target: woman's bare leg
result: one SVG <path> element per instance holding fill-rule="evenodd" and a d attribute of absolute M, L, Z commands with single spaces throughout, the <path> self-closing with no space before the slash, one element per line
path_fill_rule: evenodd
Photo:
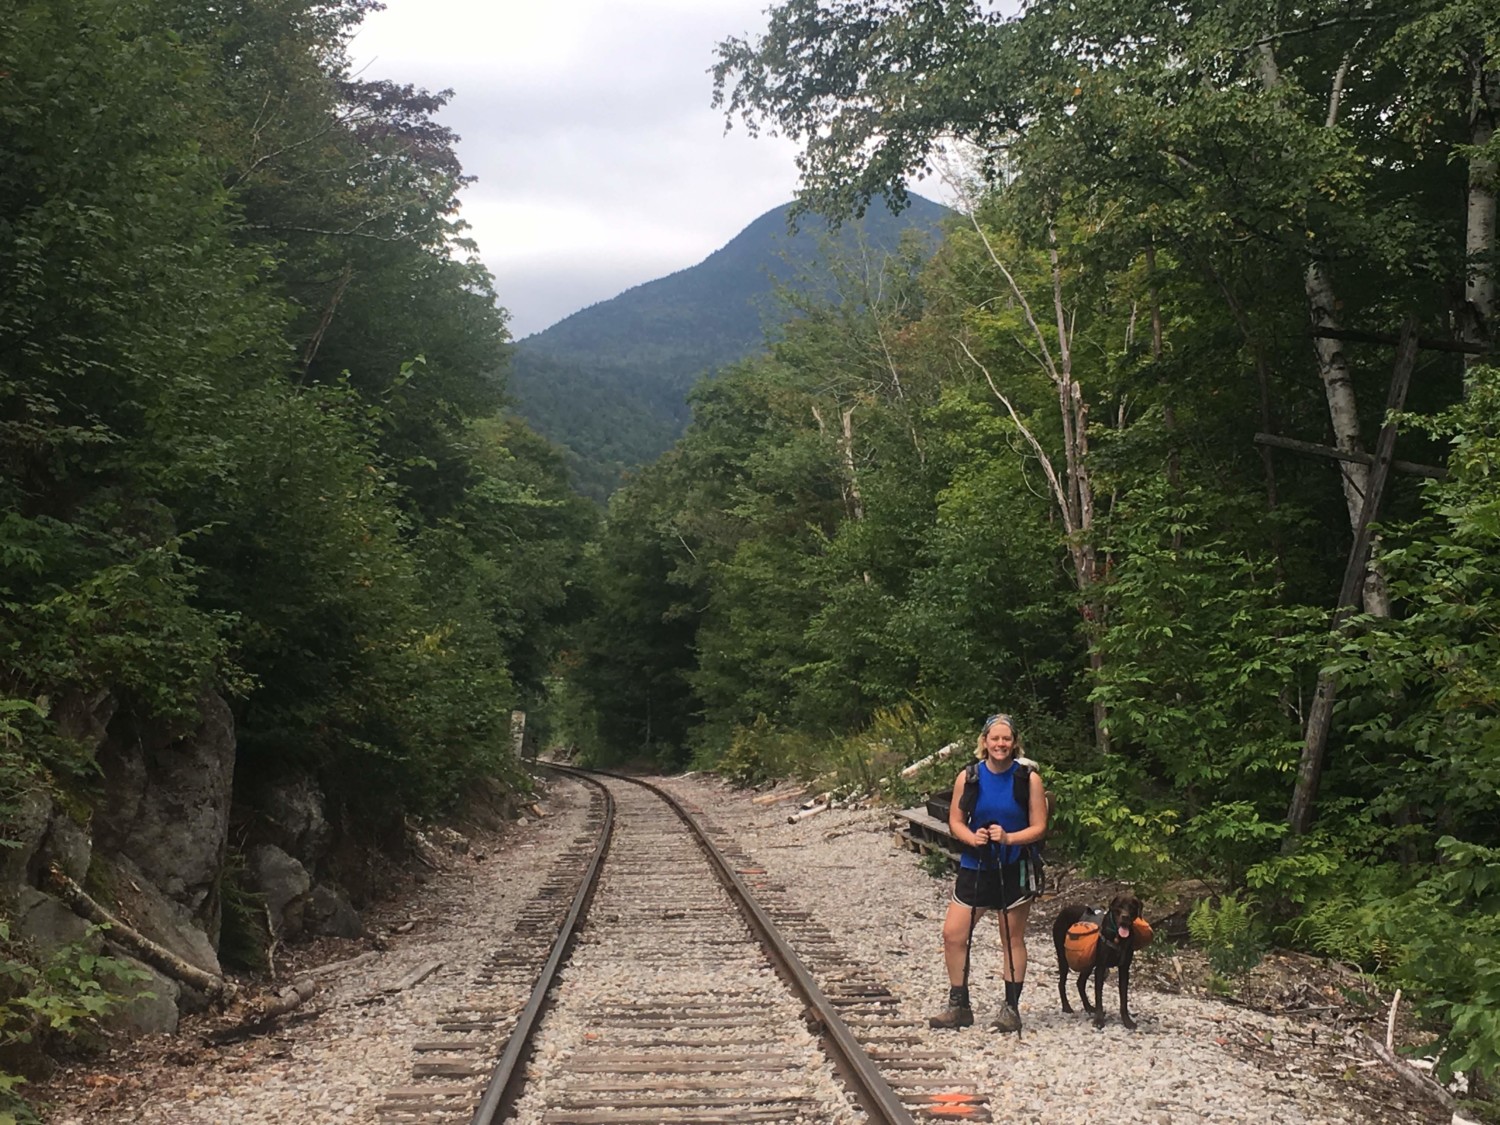
<path fill-rule="evenodd" d="M 1004 958 L 1004 981 L 1024 981 L 1027 963 L 1027 953 L 1025 941 L 1025 934 L 1031 907 L 1031 899 L 1011 907 L 1004 915 L 997 918 L 1000 928 L 1000 937 Z"/>
<path fill-rule="evenodd" d="M 942 929 L 942 935 L 945 965 L 951 987 L 958 987 L 966 984 L 964 977 L 973 925 L 977 922 L 974 909 L 963 905 L 950 899 Z"/>

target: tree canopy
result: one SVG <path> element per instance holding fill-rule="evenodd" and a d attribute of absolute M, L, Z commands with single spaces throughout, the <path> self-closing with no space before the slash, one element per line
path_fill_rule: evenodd
<path fill-rule="evenodd" d="M 1494 1075 L 1500 1034 L 1487 1016 L 1500 993 L 1459 968 L 1496 939 L 1500 854 L 1494 660 L 1495 526 L 1480 490 L 1494 472 L 1495 122 L 1500 16 L 1480 4 L 1028 3 L 1011 19 L 989 4 L 943 0 L 782 0 L 762 36 L 720 43 L 716 95 L 731 121 L 800 140 L 801 206 L 839 218 L 904 195 L 908 176 L 944 171 L 968 201 L 936 259 L 811 305 L 768 355 L 699 388 L 685 438 L 615 500 L 600 549 L 636 583 L 601 592 L 608 621 L 632 622 L 630 666 L 654 668 L 688 717 L 669 727 L 621 723 L 620 664 L 597 615 L 577 679 L 600 705 L 596 752 L 695 761 L 747 779 L 790 770 L 867 786 L 999 709 L 1019 713 L 1030 751 L 1049 771 L 1064 845 L 1119 880 L 1188 870 L 1250 900 L 1267 936 L 1374 965 L 1419 994 L 1450 1066 Z M 1403 323 L 1415 344 L 1409 393 L 1392 396 Z M 1380 432 L 1396 434 L 1397 466 L 1374 513 L 1364 503 L 1387 468 Z M 1357 552 L 1370 517 L 1379 526 L 1372 563 Z M 1341 606 L 1341 574 L 1353 567 L 1356 596 Z"/>
<path fill-rule="evenodd" d="M 38 779 L 90 789 L 88 750 L 69 738 L 65 717 L 78 701 L 112 696 L 121 704 L 116 724 L 192 720 L 203 692 L 227 693 L 236 713 L 239 776 L 247 785 L 290 769 L 312 772 L 354 829 L 443 807 L 479 777 L 510 769 L 510 711 L 540 700 L 592 516 L 568 488 L 559 456 L 504 412 L 505 317 L 456 209 L 464 179 L 451 132 L 435 119 L 449 95 L 351 76 L 343 49 L 369 0 L 211 6 L 156 0 L 58 5 L 17 0 L 0 8 L 0 487 L 4 492 L 4 789 L 9 798 Z"/>

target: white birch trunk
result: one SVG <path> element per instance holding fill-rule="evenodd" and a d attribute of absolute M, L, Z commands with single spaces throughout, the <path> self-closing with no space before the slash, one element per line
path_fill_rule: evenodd
<path fill-rule="evenodd" d="M 858 481 L 855 462 L 852 451 L 853 443 L 852 417 L 856 407 L 852 405 L 841 411 L 841 427 L 842 431 L 841 456 L 848 483 L 848 491 L 851 503 L 851 515 L 856 522 L 863 520 L 864 516 L 862 497 Z"/>
<path fill-rule="evenodd" d="M 1103 665 L 1095 636 L 1102 608 L 1096 590 L 1099 580 L 1097 553 L 1091 540 L 1095 502 L 1088 464 L 1087 418 L 1088 404 L 1072 372 L 1072 323 L 1064 297 L 1060 258 L 1054 235 L 1049 231 L 1048 255 L 1057 339 L 1055 357 L 1031 303 L 978 221 L 972 200 L 966 206 L 971 224 L 991 261 L 1002 274 L 1033 335 L 1036 359 L 1056 389 L 1063 437 L 1064 469 L 1060 475 L 1045 450 L 988 371 L 961 339 L 958 343 L 970 360 L 984 373 L 987 382 L 1037 456 L 1063 523 L 1083 613 L 1089 625 L 1089 663 L 1096 674 Z M 1107 710 L 1098 702 L 1093 706 L 1096 744 L 1102 753 L 1110 752 Z"/>
<path fill-rule="evenodd" d="M 1341 341 L 1315 336 L 1314 348 L 1325 393 L 1336 447 L 1342 451 L 1363 454 L 1356 399 L 1347 359 Z M 1338 329 L 1336 292 L 1328 271 L 1321 261 L 1311 260 L 1305 269 L 1304 282 L 1311 323 L 1316 328 Z M 1351 530 L 1359 525 L 1370 473 L 1366 464 L 1343 462 L 1341 478 Z M 1371 563 L 1362 592 L 1365 612 L 1381 617 L 1390 617 L 1390 599 L 1379 567 Z M 1282 82 L 1272 46 L 1263 42 L 1260 55 L 1261 78 L 1266 89 L 1271 91 Z M 1331 129 L 1336 123 L 1343 78 L 1347 66 L 1347 58 L 1334 84 L 1325 125 Z"/>
<path fill-rule="evenodd" d="M 1465 343 L 1483 345 L 1490 343 L 1495 331 L 1496 293 L 1495 260 L 1497 208 L 1497 164 L 1492 156 L 1481 154 L 1470 160 L 1467 190 L 1465 311 L 1460 328 Z M 1471 118 L 1471 143 L 1477 147 L 1489 145 L 1494 140 L 1496 119 L 1500 114 L 1500 72 L 1486 72 L 1482 56 L 1474 66 Z M 1465 358 L 1466 369 L 1488 358 L 1472 355 Z"/>

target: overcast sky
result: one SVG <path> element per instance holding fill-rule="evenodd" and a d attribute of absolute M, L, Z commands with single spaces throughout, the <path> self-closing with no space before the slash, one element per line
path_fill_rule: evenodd
<path fill-rule="evenodd" d="M 763 30 L 765 0 L 388 0 L 386 10 L 369 16 L 350 47 L 356 69 L 367 79 L 386 78 L 456 93 L 440 120 L 461 135 L 459 154 L 466 171 L 479 179 L 465 191 L 463 209 L 519 339 L 631 286 L 697 263 L 764 212 L 791 199 L 795 188 L 794 146 L 782 139 L 749 139 L 741 126 L 726 135 L 723 115 L 711 109 L 711 66 L 717 41 Z"/>

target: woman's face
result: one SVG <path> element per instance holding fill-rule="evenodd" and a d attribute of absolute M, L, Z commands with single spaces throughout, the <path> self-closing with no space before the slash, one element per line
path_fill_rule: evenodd
<path fill-rule="evenodd" d="M 983 743 L 987 756 L 993 760 L 1008 758 L 1014 752 L 1015 738 L 1014 732 L 1010 725 L 1002 721 L 995 721 L 983 735 Z"/>

